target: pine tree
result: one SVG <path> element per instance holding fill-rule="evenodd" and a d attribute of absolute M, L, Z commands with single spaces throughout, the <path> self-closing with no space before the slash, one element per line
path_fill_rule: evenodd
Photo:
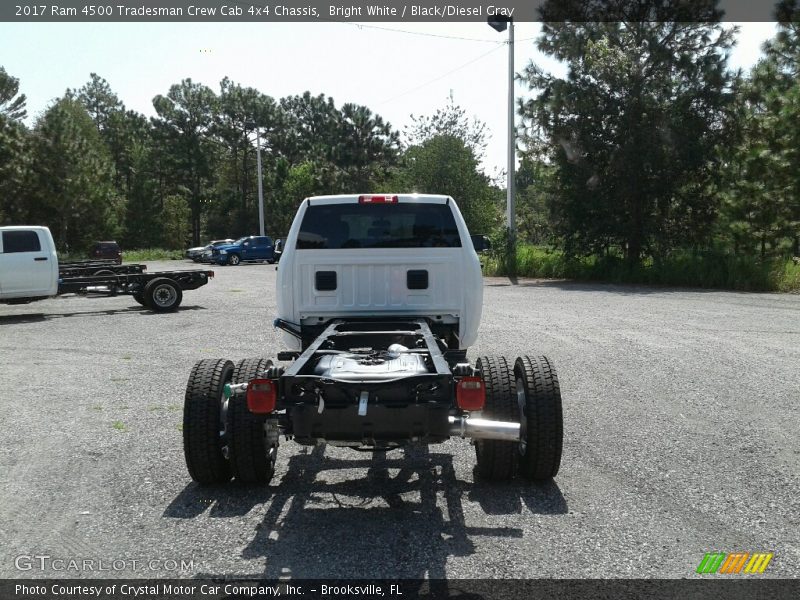
<path fill-rule="evenodd" d="M 609 2 L 619 13 L 615 22 L 545 22 L 538 46 L 542 51 L 566 63 L 569 74 L 562 78 L 547 74 L 531 62 L 523 75 L 532 90 L 541 91 L 520 107 L 528 130 L 527 146 L 543 144 L 550 148 L 555 168 L 558 200 L 552 208 L 563 248 L 570 254 L 602 253 L 610 246 L 621 250 L 632 264 L 648 255 L 661 258 L 674 246 L 706 244 L 710 237 L 718 203 L 711 186 L 715 174 L 714 149 L 723 142 L 726 131 L 724 125 L 732 95 L 732 76 L 727 70 L 726 55 L 733 43 L 735 30 L 707 21 L 714 13 L 714 2 L 698 2 L 691 5 L 706 16 L 692 20 L 652 20 L 643 17 L 687 9 L 679 0 L 651 0 L 637 3 Z"/>

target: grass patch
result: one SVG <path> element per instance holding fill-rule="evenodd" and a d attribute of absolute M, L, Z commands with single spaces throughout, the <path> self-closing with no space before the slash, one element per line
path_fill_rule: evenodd
<path fill-rule="evenodd" d="M 180 260 L 184 259 L 184 251 L 180 250 L 172 250 L 156 248 L 150 249 L 143 249 L 123 250 L 123 262 L 130 262 L 157 261 L 162 260 Z"/>
<path fill-rule="evenodd" d="M 776 271 L 774 275 L 778 282 L 778 291 L 785 292 L 800 291 L 800 263 L 796 264 L 792 260 L 788 260 L 782 265 L 776 265 Z"/>
<path fill-rule="evenodd" d="M 160 248 L 147 248 L 145 249 L 122 249 L 122 256 L 123 262 L 137 262 L 167 260 L 184 260 L 184 250 L 172 250 Z M 69 253 L 58 253 L 58 259 L 60 262 L 90 260 L 87 252 L 73 252 Z"/>
<path fill-rule="evenodd" d="M 787 292 L 800 291 L 800 266 L 787 259 L 771 259 L 763 261 L 752 257 L 735 256 L 717 252 L 701 252 L 675 251 L 665 260 L 656 263 L 650 259 L 639 265 L 630 265 L 623 258 L 616 256 L 569 258 L 559 251 L 530 245 L 520 245 L 517 250 L 516 267 L 517 276 L 552 279 L 568 279 L 622 283 L 727 289 L 750 291 L 778 291 Z M 484 261 L 484 274 L 489 275 L 506 275 L 508 271 L 502 259 L 496 256 L 489 256 Z"/>
<path fill-rule="evenodd" d="M 91 409 L 96 411 L 100 411 L 104 410 L 104 409 L 103 405 L 97 404 L 91 406 Z"/>
<path fill-rule="evenodd" d="M 121 357 L 122 360 L 131 360 L 132 356 L 126 354 Z"/>
<path fill-rule="evenodd" d="M 181 410 L 183 406 L 172 404 L 164 406 L 158 405 L 150 405 L 147 410 L 150 412 L 155 412 L 164 411 L 173 412 Z"/>
<path fill-rule="evenodd" d="M 243 292 L 246 290 L 235 288 L 237 289 L 230 289 L 229 292 L 238 293 Z"/>
<path fill-rule="evenodd" d="M 126 427 L 124 423 L 120 421 L 114 421 L 112 425 L 112 426 L 115 430 L 122 431 L 127 431 Z"/>

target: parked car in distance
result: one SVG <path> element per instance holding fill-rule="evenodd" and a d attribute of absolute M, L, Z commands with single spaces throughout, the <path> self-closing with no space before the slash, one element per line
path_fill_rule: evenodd
<path fill-rule="evenodd" d="M 243 261 L 266 261 L 269 263 L 275 263 L 275 251 L 273 240 L 267 236 L 247 236 L 239 239 L 233 243 L 212 248 L 211 262 L 221 265 L 237 265 Z"/>
<path fill-rule="evenodd" d="M 207 246 L 188 248 L 185 254 L 186 258 L 190 259 L 196 262 L 201 262 L 203 254 L 207 251 L 209 251 L 209 256 L 212 247 L 228 244 L 232 243 L 234 241 L 231 237 L 226 239 L 218 240 L 212 240 Z"/>
<path fill-rule="evenodd" d="M 88 257 L 92 259 L 114 260 L 117 264 L 121 264 L 122 260 L 122 254 L 119 246 L 116 241 L 98 241 L 91 246 Z"/>
<path fill-rule="evenodd" d="M 491 249 L 491 242 L 488 236 L 480 234 L 474 234 L 470 236 L 472 241 L 473 246 L 475 250 L 479 254 L 488 250 Z"/>

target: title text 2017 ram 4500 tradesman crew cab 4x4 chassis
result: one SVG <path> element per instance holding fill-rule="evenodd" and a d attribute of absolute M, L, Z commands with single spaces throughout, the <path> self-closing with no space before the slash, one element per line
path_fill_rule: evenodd
<path fill-rule="evenodd" d="M 190 477 L 203 484 L 226 482 L 233 477 L 242 482 L 267 482 L 272 477 L 280 435 L 303 444 L 325 443 L 383 451 L 410 443 L 441 443 L 452 436 L 474 438 L 479 476 L 500 481 L 517 476 L 534 480 L 551 479 L 559 470 L 562 446 L 562 410 L 558 378 L 546 356 L 521 356 L 512 361 L 502 356 L 481 356 L 473 366 L 466 359 L 466 349 L 476 341 L 482 309 L 482 278 L 478 259 L 460 211 L 450 196 L 412 195 L 315 196 L 302 202 L 287 237 L 277 277 L 278 328 L 282 329 L 289 349 L 276 354 L 279 361 L 290 361 L 283 367 L 266 358 L 245 359 L 235 363 L 222 359 L 200 360 L 191 371 L 185 396 L 183 430 L 185 456 Z"/>

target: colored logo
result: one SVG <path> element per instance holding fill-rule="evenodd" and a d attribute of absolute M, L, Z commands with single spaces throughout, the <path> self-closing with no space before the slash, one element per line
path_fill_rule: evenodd
<path fill-rule="evenodd" d="M 706 553 L 696 570 L 697 573 L 706 574 L 712 573 L 727 574 L 737 574 L 744 573 L 749 574 L 764 573 L 768 565 L 773 557 L 773 553 L 750 553 L 746 552 L 732 553 L 723 553 Z"/>

